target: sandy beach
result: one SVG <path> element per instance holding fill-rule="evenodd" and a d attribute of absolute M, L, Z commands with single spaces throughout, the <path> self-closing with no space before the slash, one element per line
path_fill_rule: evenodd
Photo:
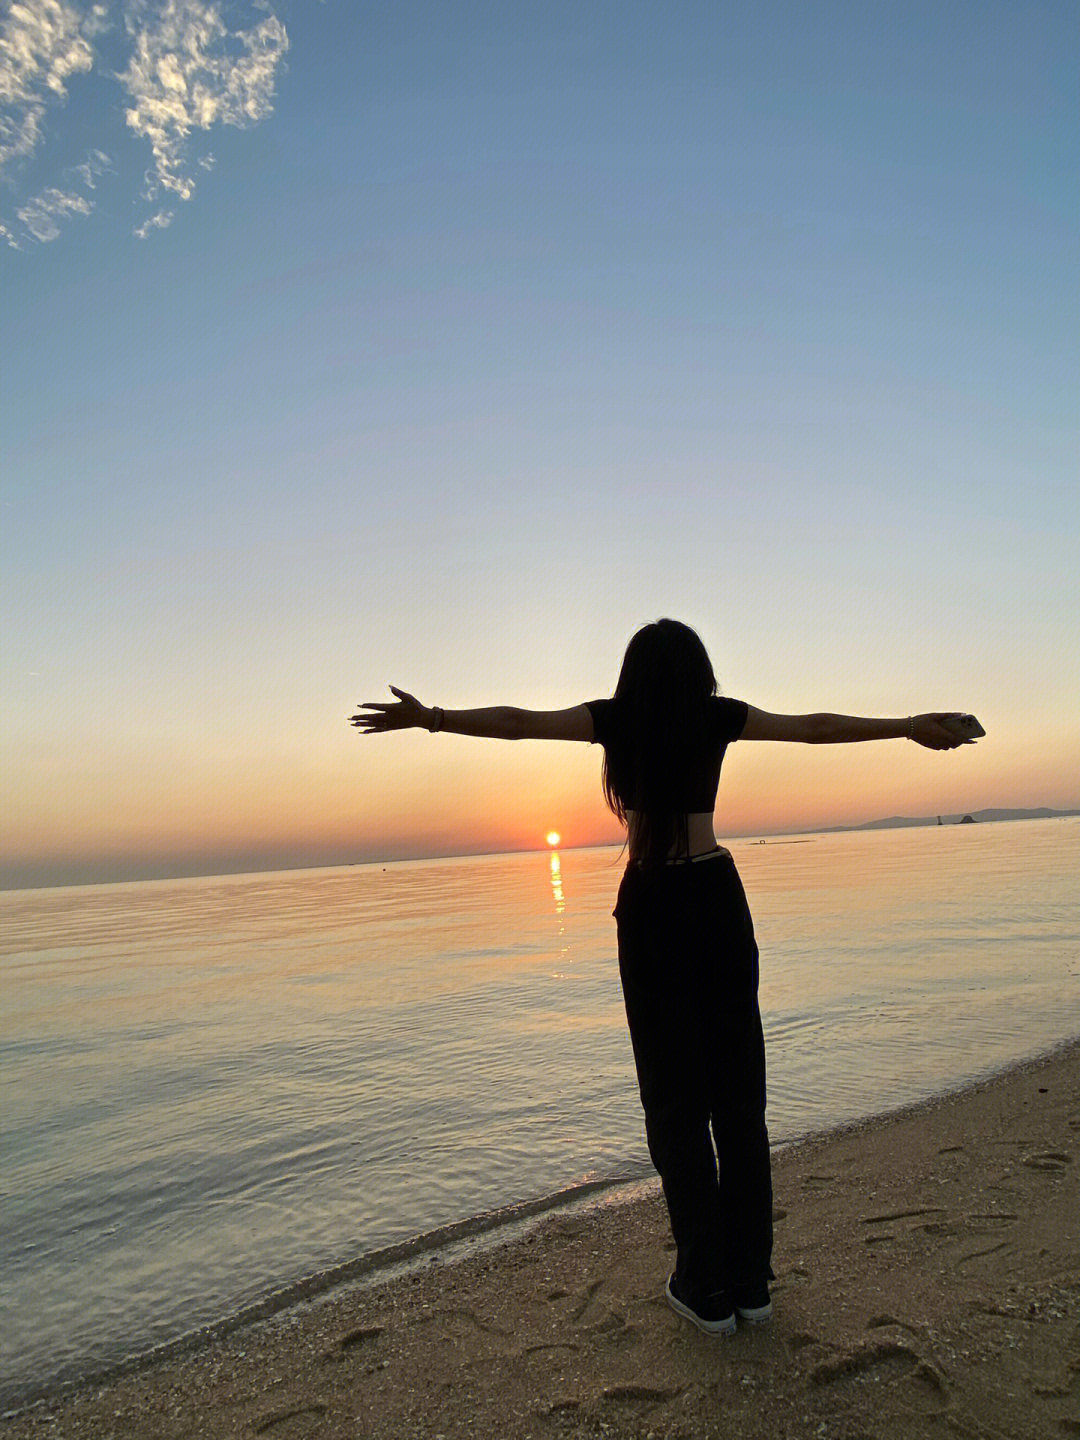
<path fill-rule="evenodd" d="M 64 1396 L 0 1422 L 2 1440 L 36 1437 L 347 1437 L 351 1440 L 452 1440 L 456 1437 L 679 1437 L 830 1437 L 834 1440 L 958 1435 L 980 1440 L 1042 1440 L 1080 1434 L 1080 1042 L 919 1108 L 789 1147 L 775 1157 L 776 1245 L 773 1322 L 721 1339 L 705 1336 L 671 1312 L 661 1293 L 672 1256 L 659 1192 L 629 1202 L 553 1212 L 504 1244 L 452 1259 L 434 1254 L 404 1274 L 348 1286 L 180 1356 Z"/>

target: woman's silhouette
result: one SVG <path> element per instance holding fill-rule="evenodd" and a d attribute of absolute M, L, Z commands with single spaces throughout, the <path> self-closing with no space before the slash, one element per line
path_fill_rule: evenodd
<path fill-rule="evenodd" d="M 628 829 L 629 855 L 615 907 L 620 972 L 651 1157 L 660 1175 L 678 1255 L 665 1292 L 675 1310 L 709 1333 L 731 1334 L 739 1317 L 761 1323 L 771 1315 L 772 1202 L 763 1038 L 758 1005 L 758 950 L 744 891 L 731 856 L 714 838 L 713 815 L 724 750 L 737 739 L 838 743 L 905 737 L 931 749 L 946 750 L 966 742 L 943 725 L 947 712 L 881 720 L 832 714 L 776 715 L 719 695 L 710 659 L 695 631 L 666 618 L 637 631 L 627 646 L 614 696 L 554 712 L 503 707 L 458 711 L 430 708 L 393 686 L 393 703 L 365 702 L 350 723 L 370 734 L 411 727 L 504 739 L 538 738 L 603 744 L 603 789 L 610 808 Z"/>

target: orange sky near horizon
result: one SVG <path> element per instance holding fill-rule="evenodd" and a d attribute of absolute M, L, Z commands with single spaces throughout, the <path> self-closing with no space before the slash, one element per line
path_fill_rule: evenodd
<path fill-rule="evenodd" d="M 28 785 L 1 824 L 8 883 L 28 885 L 361 862 L 449 854 L 545 848 L 548 830 L 558 830 L 562 847 L 621 842 L 622 832 L 602 801 L 599 747 L 553 742 L 502 742 L 419 732 L 370 737 L 345 728 L 341 738 L 310 754 L 262 752 L 213 760 L 175 753 L 166 772 L 162 757 L 118 747 L 110 763 L 85 763 L 59 788 Z M 995 732 L 992 717 L 983 716 L 989 735 L 977 745 L 939 754 L 900 740 L 834 747 L 737 742 L 726 753 L 715 826 L 719 838 L 859 823 L 893 814 L 925 815 L 1001 807 L 1080 807 L 1080 784 L 1062 779 L 1075 771 L 1067 730 L 1033 748 L 1015 725 Z"/>

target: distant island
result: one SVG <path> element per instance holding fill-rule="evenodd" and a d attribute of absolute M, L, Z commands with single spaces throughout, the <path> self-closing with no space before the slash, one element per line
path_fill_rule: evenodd
<path fill-rule="evenodd" d="M 823 827 L 813 833 L 828 833 L 908 827 L 979 823 L 1010 820 L 1060 818 L 1080 815 L 1080 810 L 1055 810 L 1045 807 L 1031 809 L 988 809 L 972 812 L 924 816 L 920 817 L 894 816 L 854 825 Z"/>

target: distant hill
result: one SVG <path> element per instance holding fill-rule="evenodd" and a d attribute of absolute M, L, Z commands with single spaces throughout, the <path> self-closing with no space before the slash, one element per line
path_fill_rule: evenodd
<path fill-rule="evenodd" d="M 1055 810 L 1045 807 L 1031 809 L 989 809 L 951 814 L 942 814 L 940 818 L 943 825 L 962 823 L 965 814 L 969 814 L 972 821 L 979 823 L 1040 818 L 1059 818 L 1080 815 L 1080 810 Z M 895 816 L 855 825 L 825 827 L 820 833 L 834 833 L 842 831 L 867 830 L 937 825 L 939 816 L 933 815 L 920 817 Z"/>

